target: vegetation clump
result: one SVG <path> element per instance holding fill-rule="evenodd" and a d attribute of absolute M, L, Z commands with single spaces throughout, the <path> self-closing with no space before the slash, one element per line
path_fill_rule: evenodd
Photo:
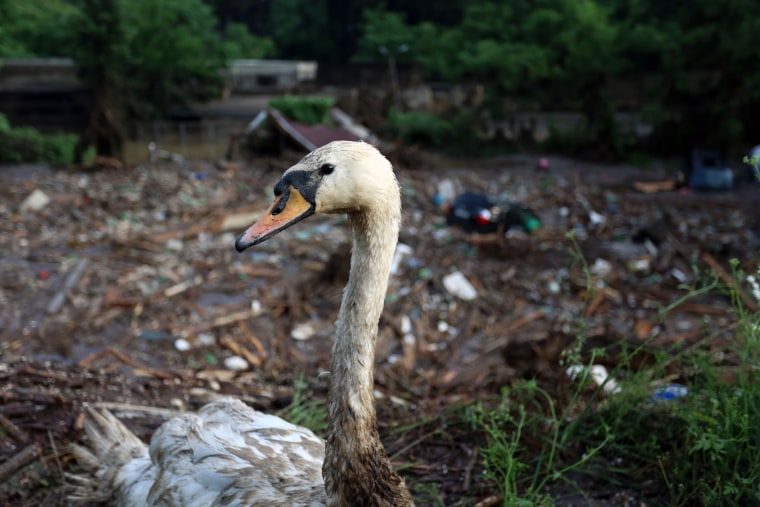
<path fill-rule="evenodd" d="M 323 97 L 286 95 L 270 100 L 269 106 L 279 111 L 288 118 L 295 121 L 309 125 L 326 124 L 330 121 L 329 113 L 334 104 L 334 99 Z"/>
<path fill-rule="evenodd" d="M 760 500 L 760 384 L 756 379 L 760 363 L 760 313 L 748 311 L 734 291 L 732 295 L 737 319 L 733 344 L 722 354 L 733 359 L 720 361 L 713 352 L 690 347 L 677 354 L 655 353 L 654 365 L 635 369 L 635 357 L 645 346 L 623 355 L 609 378 L 626 373 L 626 378 L 614 390 L 591 382 L 590 367 L 603 353 L 595 350 L 583 367 L 574 353 L 567 357 L 582 373 L 550 394 L 547 387 L 532 379 L 505 390 L 499 400 L 470 407 L 469 421 L 485 435 L 487 443 L 481 450 L 487 475 L 498 487 L 506 505 L 551 505 L 565 494 L 588 497 L 590 482 L 595 490 L 628 492 L 659 505 L 756 505 Z M 664 378 L 672 371 L 681 372 L 674 397 L 661 396 Z M 663 315 L 694 296 L 722 288 L 715 280 L 663 311 Z M 734 272 L 737 281 L 745 278 L 741 271 Z M 746 280 L 756 280 L 759 274 Z"/>
<path fill-rule="evenodd" d="M 72 134 L 56 134 L 46 135 L 31 127 L 12 127 L 4 114 L 0 113 L 0 163 L 14 163 L 45 162 L 62 165 L 69 164 L 73 161 L 74 148 L 77 140 L 76 136 Z"/>

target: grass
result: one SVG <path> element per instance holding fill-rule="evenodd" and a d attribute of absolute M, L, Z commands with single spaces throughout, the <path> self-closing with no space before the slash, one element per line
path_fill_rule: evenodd
<path fill-rule="evenodd" d="M 327 401 L 322 397 L 309 396 L 309 387 L 304 377 L 303 372 L 295 379 L 294 390 L 294 394 L 290 404 L 277 414 L 284 419 L 294 424 L 308 428 L 318 435 L 325 435 L 328 425 L 328 416 Z"/>
<path fill-rule="evenodd" d="M 622 354 L 610 376 L 619 378 L 619 390 L 608 395 L 590 379 L 589 368 L 603 352 L 588 351 L 584 362 L 582 351 L 583 320 L 578 321 L 578 343 L 567 353 L 565 365 L 581 365 L 582 374 L 558 387 L 544 386 L 534 379 L 504 389 L 500 398 L 470 406 L 468 417 L 474 428 L 485 435 L 488 443 L 480 450 L 487 476 L 501 493 L 504 506 L 553 505 L 563 494 L 585 496 L 590 489 L 599 492 L 632 491 L 642 500 L 654 505 L 688 506 L 760 505 L 760 382 L 756 382 L 760 361 L 760 314 L 749 311 L 734 290 L 713 277 L 698 287 L 685 287 L 686 296 L 659 311 L 663 320 L 682 303 L 701 295 L 722 290 L 732 298 L 736 324 L 732 342 L 718 355 L 706 348 L 690 348 L 678 353 L 654 353 L 654 363 L 637 371 L 632 361 L 645 345 Z M 689 394 L 670 402 L 653 400 L 653 389 L 675 371 Z M 748 278 L 733 262 L 736 287 Z M 588 281 L 588 297 L 592 297 L 593 289 L 585 262 L 579 258 Z M 736 371 L 731 380 L 726 379 L 728 371 Z"/>

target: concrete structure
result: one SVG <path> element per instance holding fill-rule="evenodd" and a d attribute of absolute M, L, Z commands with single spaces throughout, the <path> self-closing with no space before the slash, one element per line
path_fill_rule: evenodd
<path fill-rule="evenodd" d="M 231 94 L 269 93 L 277 91 L 287 91 L 292 90 L 302 83 L 314 81 L 317 76 L 318 62 L 306 61 L 266 60 L 234 60 L 230 62 L 228 85 Z"/>

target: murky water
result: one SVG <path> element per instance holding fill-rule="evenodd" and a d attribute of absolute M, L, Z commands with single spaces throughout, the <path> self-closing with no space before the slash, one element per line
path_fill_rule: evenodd
<path fill-rule="evenodd" d="M 129 166 L 141 164 L 150 161 L 152 156 L 155 159 L 176 159 L 180 157 L 186 160 L 215 160 L 224 157 L 228 149 L 231 137 L 243 131 L 249 119 L 235 119 L 205 120 L 201 122 L 155 122 L 138 125 L 132 128 L 124 148 L 124 161 Z M 151 142 L 155 143 L 155 149 L 151 151 L 150 146 Z"/>

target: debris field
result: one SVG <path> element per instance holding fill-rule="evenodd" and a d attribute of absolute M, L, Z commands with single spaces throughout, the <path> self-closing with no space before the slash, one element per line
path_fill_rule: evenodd
<path fill-rule="evenodd" d="M 82 405 L 89 403 L 109 408 L 145 439 L 166 417 L 230 394 L 261 410 L 282 411 L 298 395 L 325 399 L 333 325 L 348 272 L 349 246 L 344 216 L 312 218 L 239 255 L 233 241 L 268 205 L 276 178 L 303 153 L 285 152 L 280 157 L 255 159 L 244 163 L 161 162 L 125 169 L 57 168 L 34 166 L 0 167 L 0 428 L 0 503 L 6 505 L 66 505 L 63 473 L 75 466 L 66 446 L 82 437 Z M 599 164 L 554 157 L 538 166 L 535 157 L 522 155 L 468 161 L 421 153 L 394 156 L 403 196 L 404 220 L 376 348 L 376 395 L 381 434 L 391 457 L 411 485 L 436 482 L 439 504 L 454 505 L 465 497 L 491 506 L 497 489 L 485 479 L 478 449 L 484 438 L 465 427 L 440 425 L 441 413 L 493 394 L 517 379 L 539 377 L 559 384 L 572 382 L 562 363 L 562 352 L 581 338 L 585 349 L 605 348 L 601 366 L 615 367 L 615 351 L 626 344 L 660 352 L 699 346 L 719 352 L 729 346 L 736 320 L 730 299 L 715 293 L 690 299 L 669 311 L 663 312 L 713 275 L 735 288 L 748 309 L 758 308 L 751 286 L 732 279 L 730 260 L 736 258 L 745 273 L 757 272 L 758 231 L 757 186 L 747 183 L 733 192 L 699 193 L 666 185 L 642 185 L 676 178 L 664 164 L 649 168 Z M 478 236 L 446 225 L 444 203 L 467 190 L 528 206 L 540 218 L 541 227 L 529 234 L 516 230 Z M 679 380 L 675 371 L 662 384 Z"/>

